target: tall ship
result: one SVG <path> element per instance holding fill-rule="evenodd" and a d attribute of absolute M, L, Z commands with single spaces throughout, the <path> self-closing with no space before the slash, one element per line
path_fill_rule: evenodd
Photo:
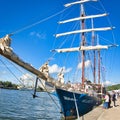
<path fill-rule="evenodd" d="M 70 119 L 74 120 L 72 119 L 80 118 L 80 116 L 83 116 L 101 104 L 101 100 L 103 92 L 103 87 L 100 80 L 100 76 L 101 70 L 100 66 L 101 60 L 101 51 L 109 49 L 111 47 L 116 46 L 118 45 L 110 45 L 100 44 L 99 33 L 100 32 L 104 33 L 108 31 L 113 29 L 114 28 L 110 26 L 106 27 L 102 24 L 97 27 L 96 27 L 98 22 L 99 24 L 101 19 L 109 15 L 106 13 L 95 14 L 95 11 L 93 12 L 94 14 L 87 14 L 86 9 L 87 11 L 87 6 L 93 6 L 90 4 L 96 4 L 97 0 L 77 0 L 79 1 L 70 2 L 65 4 L 64 6 L 66 10 L 70 9 L 77 8 L 75 13 L 71 15 L 69 15 L 68 19 L 58 21 L 59 25 L 63 27 L 60 33 L 55 34 L 56 39 L 58 39 L 65 38 L 63 39 L 67 42 L 63 42 L 61 39 L 61 43 L 59 47 L 57 46 L 52 50 L 51 51 L 55 55 L 60 56 L 64 55 L 64 59 L 60 59 L 58 56 L 58 61 L 61 61 L 65 67 L 65 63 L 70 66 L 74 65 L 73 69 L 71 70 L 73 74 L 69 74 L 69 78 L 65 77 L 65 73 L 67 73 L 67 72 L 64 67 L 62 67 L 58 74 L 57 78 L 55 78 L 49 74 L 49 65 L 50 61 L 49 60 L 44 64 L 41 66 L 39 70 L 33 67 L 32 65 L 25 62 L 14 52 L 10 46 L 11 42 L 11 34 L 9 34 L 4 37 L 0 39 L 0 54 L 13 62 L 26 69 L 32 73 L 36 75 L 36 79 L 35 90 L 33 96 L 35 99 L 36 95 L 36 88 L 38 81 L 39 80 L 43 80 L 48 84 L 53 87 L 56 93 L 60 103 L 61 107 L 61 112 L 65 120 Z M 91 81 L 87 76 L 88 71 L 86 69 L 88 64 L 92 65 L 91 66 L 92 72 L 90 72 L 91 76 L 93 76 Z M 73 17 L 78 14 L 78 17 Z M 66 83 L 65 79 L 68 79 Z M 96 74 L 97 72 L 98 70 L 98 74 Z M 74 22 L 74 27 L 73 25 Z M 74 77 L 71 76 L 73 75 Z"/>

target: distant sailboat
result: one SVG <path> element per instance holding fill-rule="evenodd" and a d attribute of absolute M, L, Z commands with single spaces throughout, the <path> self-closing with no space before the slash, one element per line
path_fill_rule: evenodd
<path fill-rule="evenodd" d="M 10 35 L 5 36 L 5 37 L 0 39 L 0 54 L 17 64 L 24 68 L 33 73 L 37 76 L 37 77 L 36 81 L 38 78 L 44 80 L 48 83 L 52 84 L 55 88 L 58 97 L 60 102 L 62 114 L 65 119 L 75 119 L 80 117 L 91 111 L 95 106 L 99 106 L 101 103 L 101 97 L 98 92 L 97 88 L 101 88 L 100 79 L 100 61 L 99 64 L 99 68 L 98 66 L 99 72 L 99 79 L 97 84 L 96 81 L 96 77 L 95 79 L 96 73 L 95 75 L 96 71 L 95 64 L 96 66 L 95 59 L 95 51 L 98 51 L 98 55 L 100 58 L 100 51 L 103 49 L 107 49 L 110 47 L 115 46 L 117 45 L 100 45 L 100 44 L 87 46 L 86 43 L 86 33 L 92 33 L 93 40 L 94 38 L 94 32 L 99 31 L 97 32 L 102 31 L 102 32 L 110 30 L 114 29 L 111 27 L 94 28 L 92 19 L 108 16 L 107 15 L 106 13 L 94 15 L 90 15 L 88 16 L 85 14 L 84 5 L 90 2 L 97 2 L 97 0 L 78 0 L 78 1 L 65 4 L 64 6 L 67 7 L 71 8 L 71 6 L 78 5 L 79 3 L 81 12 L 80 13 L 80 17 L 76 18 L 72 18 L 67 20 L 61 21 L 58 23 L 63 24 L 68 23 L 75 22 L 79 21 L 79 26 L 81 26 L 80 29 L 75 30 L 67 32 L 56 34 L 56 38 L 64 36 L 67 36 L 75 34 L 80 34 L 81 36 L 81 43 L 78 47 L 55 49 L 51 51 L 59 53 L 64 53 L 68 52 L 69 53 L 73 53 L 77 52 L 81 53 L 82 68 L 81 77 L 81 83 L 74 84 L 70 82 L 66 83 L 65 84 L 64 77 L 64 69 L 62 69 L 58 75 L 57 79 L 50 77 L 49 71 L 48 62 L 46 63 L 38 70 L 29 64 L 20 59 L 13 51 L 8 43 L 10 43 L 11 39 L 10 40 Z M 85 61 L 86 51 L 93 51 L 94 53 L 94 82 L 89 81 L 85 76 Z M 87 29 L 85 25 L 86 21 L 88 20 L 91 19 L 91 22 L 89 26 L 92 28 Z M 37 81 L 36 84 L 37 86 Z M 35 93 L 34 96 L 35 98 Z"/>

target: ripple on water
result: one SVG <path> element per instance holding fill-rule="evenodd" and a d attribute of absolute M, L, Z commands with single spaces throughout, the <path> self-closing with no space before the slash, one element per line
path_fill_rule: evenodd
<path fill-rule="evenodd" d="M 26 91 L 12 90 L 7 90 L 3 89 L 1 90 L 0 91 L 0 120 L 60 120 L 60 115 L 59 111 L 60 111 L 55 104 L 51 99 L 48 94 L 44 92 L 38 93 L 39 97 L 40 98 L 33 99 L 30 91 Z M 59 104 L 57 100 L 55 101 Z"/>

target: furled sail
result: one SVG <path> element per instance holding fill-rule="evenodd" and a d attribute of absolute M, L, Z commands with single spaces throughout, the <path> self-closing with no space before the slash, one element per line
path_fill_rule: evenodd
<path fill-rule="evenodd" d="M 41 67 L 39 70 L 33 67 L 32 65 L 25 62 L 21 59 L 15 54 L 10 46 L 11 40 L 10 35 L 6 35 L 5 37 L 1 38 L 0 39 L 0 54 L 11 61 L 24 68 L 37 76 L 37 77 L 42 79 L 46 81 L 51 83 L 52 85 L 57 86 L 61 86 L 61 83 L 60 83 L 54 79 L 50 77 L 48 71 L 49 73 L 48 68 L 48 63 L 46 63 L 42 66 Z"/>
<path fill-rule="evenodd" d="M 39 72 L 42 72 L 47 78 L 49 75 L 49 71 L 48 62 L 47 62 L 41 66 L 39 70 L 41 71 Z"/>
<path fill-rule="evenodd" d="M 112 27 L 105 27 L 103 28 L 97 28 L 87 29 L 79 30 L 68 32 L 57 34 L 54 36 L 58 37 L 72 34 L 82 33 L 96 31 L 101 31 L 112 30 L 114 28 Z"/>
<path fill-rule="evenodd" d="M 1 38 L 0 39 L 0 47 L 4 53 L 5 50 L 11 51 L 13 49 L 9 46 L 11 45 L 11 40 L 10 35 L 7 34 L 5 37 Z"/>
<path fill-rule="evenodd" d="M 63 24 L 64 23 L 76 21 L 86 19 L 94 18 L 107 16 L 109 14 L 105 13 L 104 14 L 94 15 L 87 16 L 75 18 L 67 20 L 61 21 L 60 20 L 59 24 Z"/>
<path fill-rule="evenodd" d="M 11 40 L 10 35 L 6 35 L 5 37 L 1 38 L 0 39 L 0 54 L 10 60 L 22 67 L 33 73 L 41 78 L 45 80 L 47 80 L 47 75 L 46 77 L 43 73 L 36 69 L 31 65 L 27 63 L 22 60 L 15 54 L 10 46 Z"/>
<path fill-rule="evenodd" d="M 94 46 L 83 46 L 72 48 L 56 49 L 54 50 L 53 51 L 61 53 L 64 52 L 72 52 L 86 50 L 95 50 L 108 49 L 109 46 L 105 45 L 98 45 Z"/>

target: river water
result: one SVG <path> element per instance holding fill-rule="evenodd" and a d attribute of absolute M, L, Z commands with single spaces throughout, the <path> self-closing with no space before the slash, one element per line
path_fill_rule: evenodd
<path fill-rule="evenodd" d="M 37 95 L 40 96 L 34 99 L 33 100 L 32 95 L 33 91 L 26 91 L 14 90 L 0 89 L 0 120 L 61 120 L 60 109 L 60 107 L 56 106 L 60 104 L 59 103 L 58 100 L 56 96 L 52 95 L 52 97 L 55 101 L 58 104 L 56 105 L 51 98 L 48 94 L 49 93 L 43 92 L 38 92 Z"/>

